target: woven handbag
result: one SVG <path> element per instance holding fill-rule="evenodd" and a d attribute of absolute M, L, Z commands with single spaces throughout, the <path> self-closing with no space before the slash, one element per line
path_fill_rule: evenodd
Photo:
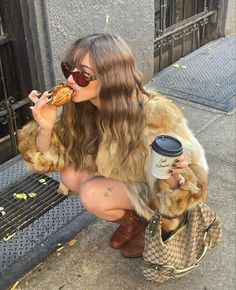
<path fill-rule="evenodd" d="M 161 215 L 156 212 L 145 231 L 145 245 L 143 255 L 142 267 L 144 275 L 148 280 L 154 280 L 160 283 L 165 282 L 170 279 L 180 277 L 192 271 L 196 267 L 206 254 L 206 253 L 217 245 L 221 239 L 222 233 L 220 221 L 216 214 L 206 204 L 199 202 L 186 212 L 182 226 L 174 232 L 171 235 L 168 239 L 164 241 L 162 239 L 161 222 Z"/>

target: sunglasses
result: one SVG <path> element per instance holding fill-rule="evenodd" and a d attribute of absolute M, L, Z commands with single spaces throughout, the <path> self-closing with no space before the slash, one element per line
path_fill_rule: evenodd
<path fill-rule="evenodd" d="M 68 63 L 64 62 L 61 63 L 61 68 L 64 75 L 67 80 L 71 74 L 73 78 L 77 85 L 81 87 L 85 87 L 89 85 L 90 81 L 96 80 L 96 77 L 88 74 L 87 72 L 76 71 L 74 72 L 72 71 L 70 66 Z"/>

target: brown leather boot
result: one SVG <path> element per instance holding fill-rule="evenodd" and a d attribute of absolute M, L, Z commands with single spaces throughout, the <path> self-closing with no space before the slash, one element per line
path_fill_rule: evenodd
<path fill-rule="evenodd" d="M 143 252 L 144 248 L 144 242 L 145 230 L 147 225 L 143 225 L 143 226 L 142 230 L 127 243 L 124 246 L 121 250 L 121 254 L 125 257 L 130 258 L 135 258 L 142 257 Z"/>
<path fill-rule="evenodd" d="M 113 235 L 110 241 L 110 245 L 112 248 L 119 249 L 123 247 L 128 241 L 139 233 L 143 229 L 144 225 L 141 219 L 137 216 L 133 210 L 125 210 L 125 213 L 123 217 L 117 220 L 113 221 L 115 223 L 121 224 L 120 225 Z"/>

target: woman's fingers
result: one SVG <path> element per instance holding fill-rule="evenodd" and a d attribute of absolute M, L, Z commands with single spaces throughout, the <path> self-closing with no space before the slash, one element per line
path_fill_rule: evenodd
<path fill-rule="evenodd" d="M 172 167 L 177 169 L 180 168 L 184 168 L 188 167 L 188 163 L 185 161 L 179 162 L 181 161 L 177 162 L 176 161 L 173 165 L 172 163 Z"/>
<path fill-rule="evenodd" d="M 188 167 L 188 166 L 187 162 L 183 162 L 179 164 L 177 165 L 179 166 L 172 167 L 169 171 L 169 173 L 173 174 L 177 174 L 181 173 L 182 169 Z"/>
<path fill-rule="evenodd" d="M 41 100 L 45 100 L 46 99 L 47 100 L 49 96 L 53 95 L 51 94 L 53 93 L 49 91 L 45 91 L 41 96 L 40 98 L 40 102 Z"/>
<path fill-rule="evenodd" d="M 172 165 L 173 173 L 174 171 L 174 169 L 178 169 L 185 168 L 189 165 L 188 164 L 185 160 L 185 159 L 184 155 L 179 156 L 177 157 Z"/>
<path fill-rule="evenodd" d="M 37 103 L 41 94 L 41 93 L 35 90 L 32 90 L 30 94 L 29 93 L 28 97 L 34 104 Z"/>
<path fill-rule="evenodd" d="M 179 185 L 181 185 L 185 183 L 185 179 L 181 174 L 177 173 L 172 173 L 171 176 L 175 178 L 177 181 Z"/>
<path fill-rule="evenodd" d="M 172 164 L 172 168 L 169 171 L 170 174 L 171 172 L 171 175 L 176 174 L 180 174 L 182 170 L 183 169 L 188 167 L 188 163 L 185 159 L 183 155 L 182 155 L 180 156 L 179 156 L 177 160 Z"/>
<path fill-rule="evenodd" d="M 51 97 L 51 95 L 46 92 L 45 92 L 35 104 L 35 108 L 38 110 L 39 110 L 43 107 L 48 103 L 51 101 L 50 95 Z"/>
<path fill-rule="evenodd" d="M 34 90 L 29 94 L 28 98 L 29 97 L 31 99 L 34 104 L 34 109 L 35 107 L 38 111 L 39 110 L 44 106 L 45 106 L 45 104 L 49 103 L 51 98 L 52 93 L 47 92 L 47 91 L 42 94 Z"/>

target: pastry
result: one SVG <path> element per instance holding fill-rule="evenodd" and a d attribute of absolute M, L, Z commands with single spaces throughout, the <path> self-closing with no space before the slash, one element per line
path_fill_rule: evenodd
<path fill-rule="evenodd" d="M 52 99 L 50 103 L 52 105 L 59 107 L 71 101 L 73 90 L 73 89 L 69 87 L 65 84 L 63 83 L 59 83 L 59 84 L 55 86 L 52 90 Z"/>

